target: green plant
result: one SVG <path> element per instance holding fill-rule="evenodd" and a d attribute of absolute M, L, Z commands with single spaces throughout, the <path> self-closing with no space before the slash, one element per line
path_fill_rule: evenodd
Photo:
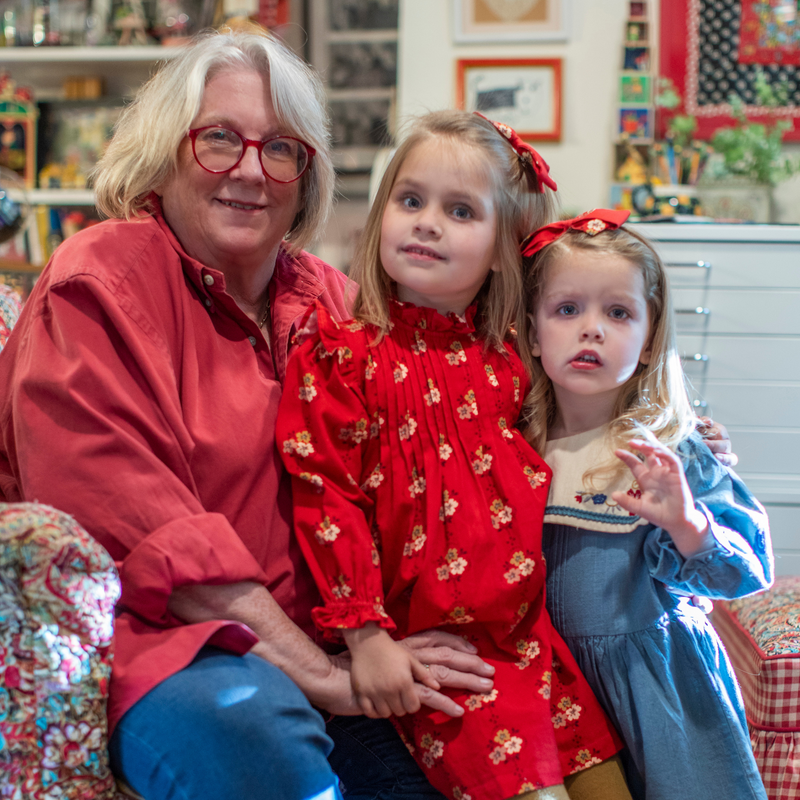
<path fill-rule="evenodd" d="M 734 176 L 743 177 L 759 183 L 774 185 L 800 172 L 800 160 L 793 160 L 783 154 L 782 145 L 784 134 L 793 127 L 788 120 L 775 118 L 774 113 L 771 120 L 765 123 L 750 122 L 745 113 L 744 102 L 737 95 L 731 95 L 729 99 L 735 124 L 718 129 L 712 137 L 713 150 L 722 157 L 710 163 L 708 173 L 713 179 L 723 179 Z M 759 70 L 756 76 L 755 87 L 760 105 L 773 109 L 786 105 L 788 100 L 788 89 L 785 84 L 770 85 L 763 71 Z"/>
<path fill-rule="evenodd" d="M 666 121 L 666 137 L 676 145 L 682 148 L 689 146 L 693 138 L 693 134 L 697 127 L 697 121 L 695 117 L 684 113 L 680 113 L 683 105 L 682 99 L 671 79 L 662 77 L 658 79 L 655 97 L 655 105 L 663 110 Z"/>

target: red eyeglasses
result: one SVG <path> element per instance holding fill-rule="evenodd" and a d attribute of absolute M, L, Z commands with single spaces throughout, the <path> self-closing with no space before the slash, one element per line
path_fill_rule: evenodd
<path fill-rule="evenodd" d="M 248 147 L 253 146 L 258 152 L 263 173 L 267 177 L 279 183 L 290 183 L 296 181 L 306 172 L 316 152 L 314 148 L 295 137 L 279 136 L 264 140 L 250 140 L 233 130 L 218 126 L 207 126 L 188 131 L 196 161 L 206 171 L 217 174 L 231 171 L 240 163 Z"/>

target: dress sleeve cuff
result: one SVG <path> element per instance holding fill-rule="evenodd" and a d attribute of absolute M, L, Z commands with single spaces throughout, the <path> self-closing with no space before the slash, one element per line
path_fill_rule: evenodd
<path fill-rule="evenodd" d="M 317 627 L 322 630 L 329 641 L 341 641 L 341 636 L 337 631 L 341 629 L 355 629 L 362 628 L 369 622 L 375 622 L 381 627 L 390 632 L 396 630 L 396 625 L 386 613 L 381 602 L 373 603 L 338 603 L 317 607 L 312 612 L 312 618 Z"/>
<path fill-rule="evenodd" d="M 219 585 L 250 581 L 266 584 L 267 576 L 223 515 L 210 513 L 185 517 L 173 521 L 153 532 L 130 552 L 120 567 L 122 590 L 121 605 L 149 622 L 170 627 L 183 623 L 168 612 L 167 605 L 172 592 L 175 588 L 192 585 Z"/>

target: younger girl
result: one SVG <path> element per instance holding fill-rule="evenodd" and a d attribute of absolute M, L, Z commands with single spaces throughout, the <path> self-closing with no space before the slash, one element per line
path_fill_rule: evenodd
<path fill-rule="evenodd" d="M 360 285 L 353 322 L 338 325 L 319 305 L 301 333 L 309 336 L 289 363 L 276 435 L 294 484 L 295 526 L 325 603 L 315 610 L 315 623 L 333 638 L 343 635 L 352 655 L 352 687 L 365 715 L 395 718 L 397 726 L 431 783 L 449 798 L 565 797 L 562 778 L 613 757 L 621 745 L 544 610 L 544 570 L 540 535 L 550 472 L 514 427 L 526 392 L 527 375 L 507 335 L 522 298 L 520 242 L 528 226 L 552 218 L 552 183 L 545 163 L 508 128 L 464 112 L 438 112 L 422 118 L 391 160 L 371 211 L 353 276 Z M 393 639 L 435 627 L 464 636 L 495 669 L 494 690 L 488 694 L 449 693 L 464 709 L 458 719 L 420 707 L 416 682 L 439 689 L 426 667 Z M 581 797 L 630 797 L 620 782 L 608 792 L 596 787 Z M 605 776 L 607 763 L 582 775 Z"/>
<path fill-rule="evenodd" d="M 536 257 L 525 281 L 530 313 L 519 320 L 527 339 L 534 391 L 527 402 L 530 440 L 544 455 L 554 474 L 545 519 L 544 542 L 548 568 L 547 601 L 554 623 L 628 746 L 623 757 L 632 794 L 640 800 L 676 798 L 743 800 L 766 797 L 753 757 L 737 683 L 717 635 L 704 616 L 680 594 L 732 599 L 766 588 L 773 578 L 768 522 L 762 507 L 733 472 L 719 465 L 698 436 L 675 343 L 665 269 L 651 246 L 634 232 L 619 227 L 629 214 L 602 209 L 539 229 L 525 244 L 524 255 Z"/>

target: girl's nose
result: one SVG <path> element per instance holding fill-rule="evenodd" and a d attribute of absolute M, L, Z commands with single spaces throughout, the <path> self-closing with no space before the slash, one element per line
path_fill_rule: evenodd
<path fill-rule="evenodd" d="M 594 317 L 587 316 L 584 321 L 584 325 L 582 329 L 581 338 L 587 341 L 603 341 L 604 337 L 604 333 L 602 325 L 598 319 Z"/>
<path fill-rule="evenodd" d="M 437 237 L 441 235 L 442 231 L 442 227 L 437 213 L 434 209 L 426 208 L 420 212 L 416 218 L 414 228 L 415 232 L 419 235 Z"/>

